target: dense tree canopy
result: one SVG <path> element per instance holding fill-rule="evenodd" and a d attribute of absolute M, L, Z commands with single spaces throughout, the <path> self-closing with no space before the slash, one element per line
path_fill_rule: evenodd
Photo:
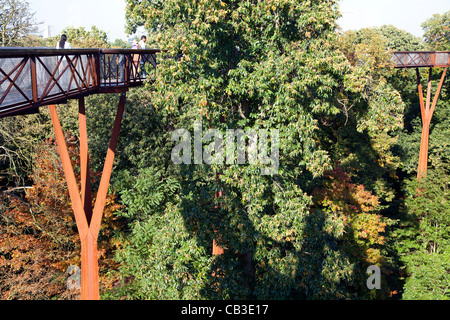
<path fill-rule="evenodd" d="M 140 209 L 131 216 L 137 223 L 133 235 L 157 250 L 155 239 L 167 233 L 164 226 L 183 229 L 190 236 L 174 245 L 180 249 L 169 255 L 177 261 L 187 258 L 183 274 L 171 263 L 166 262 L 162 272 L 176 272 L 188 279 L 195 274 L 195 294 L 181 297 L 228 298 L 338 298 L 364 296 L 362 288 L 365 264 L 382 259 L 378 246 L 384 244 L 380 235 L 387 223 L 377 212 L 381 209 L 378 197 L 393 198 L 382 176 L 396 170 L 396 164 L 388 150 L 396 141 L 395 130 L 401 128 L 403 106 L 399 94 L 380 76 L 371 76 L 374 70 L 381 67 L 365 56 L 365 62 L 353 66 L 338 49 L 335 30 L 338 13 L 336 3 L 329 1 L 220 2 L 186 1 L 153 2 L 129 1 L 128 6 L 130 28 L 143 23 L 161 47 L 166 49 L 165 55 L 176 59 L 161 58 L 161 64 L 152 75 L 156 82 L 147 88 L 156 111 L 170 118 L 171 127 L 192 130 L 194 121 L 202 121 L 204 128 L 278 129 L 280 134 L 279 167 L 277 174 L 265 176 L 258 173 L 261 164 L 229 165 L 163 166 L 155 161 L 153 172 L 161 172 L 164 183 L 175 174 L 180 188 L 169 209 L 159 205 L 152 207 L 132 205 Z M 328 173 L 339 165 L 348 170 L 337 183 L 354 197 L 364 197 L 354 205 L 354 215 L 337 203 L 345 199 L 345 194 L 313 199 L 312 192 L 328 186 Z M 124 248 L 124 266 L 136 265 L 136 269 L 151 268 L 154 262 L 167 256 L 143 256 L 137 251 L 142 244 Z M 150 283 L 158 287 L 172 285 L 162 279 L 148 278 L 157 269 L 150 269 L 144 276 L 134 279 L 141 293 Z M 362 173 L 371 174 L 373 178 L 368 191 L 350 183 L 351 177 L 357 180 Z M 223 256 L 210 258 L 213 238 L 226 250 Z M 194 239 L 203 251 L 187 255 L 181 248 L 191 248 L 186 239 Z M 369 236 L 362 231 L 364 223 L 373 224 L 373 235 Z M 171 291 L 160 291 L 158 298 L 180 297 Z M 215 190 L 222 190 L 224 195 L 218 199 L 214 197 Z M 160 184 L 142 176 L 151 187 Z M 221 269 L 219 281 L 210 275 Z M 168 202 L 166 190 L 158 197 Z M 162 226 L 154 225 L 159 218 L 166 221 Z M 140 192 L 133 187 L 124 194 Z M 142 226 L 152 224 L 152 233 Z M 343 236 L 349 232 L 355 233 L 354 237 Z M 360 145 L 356 148 L 347 138 Z"/>

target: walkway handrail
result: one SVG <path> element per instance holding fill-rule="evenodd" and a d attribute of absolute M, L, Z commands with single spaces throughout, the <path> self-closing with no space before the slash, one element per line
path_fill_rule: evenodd
<path fill-rule="evenodd" d="M 127 91 L 129 87 L 141 86 L 146 79 L 145 65 L 150 64 L 156 68 L 156 54 L 160 51 L 156 49 L 137 50 L 133 49 L 71 49 L 31 48 L 0 48 L 0 117 L 22 114 L 35 113 L 41 105 L 64 103 L 69 99 L 75 99 L 82 96 L 99 93 L 115 93 Z"/>

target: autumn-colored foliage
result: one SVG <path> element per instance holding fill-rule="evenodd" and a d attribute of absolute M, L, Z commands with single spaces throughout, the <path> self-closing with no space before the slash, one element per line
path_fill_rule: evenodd
<path fill-rule="evenodd" d="M 80 290 L 69 290 L 66 285 L 67 277 L 66 270 L 70 265 L 80 266 L 80 244 L 75 221 L 61 163 L 55 142 L 50 140 L 43 143 L 37 148 L 32 177 L 33 184 L 23 197 L 5 193 L 1 198 L 2 210 L 1 214 L 0 251 L 0 299 L 44 299 L 55 298 L 60 299 L 77 298 Z M 122 206 L 116 204 L 114 194 L 109 194 L 106 201 L 105 212 L 105 225 L 100 235 L 98 252 L 101 257 L 99 268 L 109 269 L 117 267 L 110 259 L 115 243 L 109 240 L 113 234 L 113 230 L 120 228 L 120 223 L 112 214 Z M 66 139 L 69 153 L 76 175 L 79 181 L 79 151 L 76 139 L 69 135 Z M 115 280 L 109 276 L 108 279 L 100 277 L 104 287 L 110 287 Z M 94 182 L 98 174 L 91 172 Z"/>
<path fill-rule="evenodd" d="M 351 182 L 351 177 L 338 166 L 335 169 L 324 174 L 325 180 L 323 187 L 315 190 L 313 196 L 316 204 L 324 209 L 336 219 L 341 221 L 343 238 L 347 240 L 351 243 L 351 250 L 354 255 L 362 257 L 367 263 L 374 264 L 380 264 L 383 260 L 378 246 L 385 244 L 385 239 L 383 235 L 387 224 L 383 216 L 377 213 L 380 205 L 378 197 L 366 190 L 363 185 L 357 185 Z"/>

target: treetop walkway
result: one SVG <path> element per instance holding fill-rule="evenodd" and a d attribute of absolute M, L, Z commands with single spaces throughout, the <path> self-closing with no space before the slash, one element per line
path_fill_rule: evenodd
<path fill-rule="evenodd" d="M 415 68 L 416 70 L 417 85 L 421 112 L 422 126 L 422 133 L 417 176 L 419 180 L 426 177 L 428 162 L 428 152 L 429 134 L 431 121 L 445 78 L 447 70 L 450 65 L 450 51 L 441 51 L 439 52 L 427 51 L 405 52 L 395 52 L 391 60 L 394 64 L 396 68 Z M 437 88 L 432 101 L 432 72 L 433 68 L 444 68 Z M 424 93 L 422 85 L 422 78 L 418 68 L 428 68 L 428 79 L 427 83 L 426 100 L 424 97 Z"/>
<path fill-rule="evenodd" d="M 65 49 L 33 48 L 0 48 L 0 117 L 24 114 L 35 113 L 40 106 L 63 103 L 70 99 L 76 99 L 82 96 L 98 93 L 118 93 L 127 91 L 129 87 L 141 86 L 145 79 L 144 66 L 149 63 L 156 68 L 156 54 L 159 50 L 152 49 L 146 50 L 122 49 Z"/>
<path fill-rule="evenodd" d="M 38 48 L 0 48 L 0 117 L 30 114 L 38 111 L 40 107 L 48 105 L 64 172 L 81 244 L 81 299 L 99 300 L 99 287 L 97 241 L 106 200 L 117 144 L 126 101 L 126 93 L 130 87 L 142 85 L 147 80 L 145 69 L 148 64 L 157 67 L 156 55 L 159 50 L 111 49 L 60 49 Z M 85 105 L 85 96 L 99 93 L 121 93 L 109 145 L 95 202 L 93 205 L 90 178 L 88 144 Z M 57 111 L 56 104 L 66 103 L 68 99 L 77 99 L 79 108 L 79 133 L 81 182 L 76 179 Z"/>
<path fill-rule="evenodd" d="M 448 51 L 437 52 L 433 51 L 416 51 L 412 52 L 408 51 L 398 51 L 393 54 L 392 61 L 396 68 L 402 68 L 433 67 L 439 68 L 444 67 L 450 66 L 450 52 Z"/>
<path fill-rule="evenodd" d="M 142 72 L 145 64 L 149 63 L 156 68 L 156 54 L 160 50 L 152 49 L 145 50 L 123 49 L 69 49 L 33 48 L 0 48 L 0 117 L 24 114 L 35 113 L 40 106 L 63 103 L 70 99 L 97 93 L 114 93 L 125 92 L 128 88 L 141 85 L 145 79 L 145 74 Z M 442 67 L 450 67 L 450 52 L 442 52 L 424 51 L 416 52 L 400 51 L 393 54 L 392 58 L 395 68 Z"/>

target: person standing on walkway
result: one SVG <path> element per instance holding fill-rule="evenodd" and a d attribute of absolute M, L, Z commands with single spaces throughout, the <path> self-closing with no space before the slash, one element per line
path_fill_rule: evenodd
<path fill-rule="evenodd" d="M 60 57 L 61 61 L 58 72 L 63 75 L 61 75 L 58 82 L 65 92 L 70 90 L 70 81 L 69 79 L 71 75 L 71 71 L 67 71 L 66 65 L 67 67 L 68 62 L 66 57 L 62 56 Z M 71 49 L 71 45 L 68 41 L 67 43 L 67 38 L 66 34 L 62 34 L 61 37 L 60 41 L 56 44 L 56 49 Z"/>
<path fill-rule="evenodd" d="M 139 43 L 139 49 L 146 49 L 146 44 L 147 39 L 145 35 L 144 34 L 141 38 L 141 41 Z M 146 77 L 145 67 L 144 60 L 141 56 L 140 67 L 142 74 L 143 77 Z"/>
<path fill-rule="evenodd" d="M 68 41 L 67 43 L 67 37 L 64 33 L 63 35 L 62 33 L 60 41 L 57 44 L 56 48 L 59 49 L 71 49 L 71 45 Z"/>
<path fill-rule="evenodd" d="M 139 43 L 139 49 L 146 49 L 146 44 L 145 44 L 147 40 L 146 36 L 144 34 L 141 38 L 141 41 Z"/>

